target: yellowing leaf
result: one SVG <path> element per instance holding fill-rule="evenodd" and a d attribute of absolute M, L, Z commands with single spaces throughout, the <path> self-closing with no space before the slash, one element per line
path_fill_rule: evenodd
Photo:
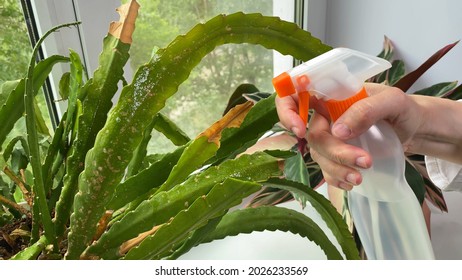
<path fill-rule="evenodd" d="M 238 105 L 233 108 L 222 118 L 216 122 L 206 130 L 197 137 L 199 138 L 205 135 L 208 139 L 208 142 L 214 142 L 217 146 L 221 145 L 219 143 L 221 137 L 221 133 L 225 128 L 238 127 L 240 126 L 247 114 L 253 106 L 253 102 L 248 101 L 240 105 Z"/>

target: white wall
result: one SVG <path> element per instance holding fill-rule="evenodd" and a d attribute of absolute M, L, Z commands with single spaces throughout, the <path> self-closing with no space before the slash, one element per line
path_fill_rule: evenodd
<path fill-rule="evenodd" d="M 326 0 L 327 6 L 325 10 L 325 42 L 334 47 L 348 47 L 375 55 L 381 51 L 384 35 L 388 37 L 393 41 L 397 57 L 402 58 L 407 66 L 407 71 L 412 71 L 439 49 L 462 38 L 462 18 L 459 14 L 462 9 L 462 1 L 456 0 Z M 437 259 L 462 259 L 462 219 L 460 215 L 462 208 L 462 193 L 452 192 L 445 192 L 445 198 L 448 205 L 449 213 L 442 213 L 438 210 L 432 209 L 432 242 Z M 429 86 L 436 83 L 457 80 L 462 83 L 462 43 L 460 43 L 428 71 L 409 92 Z"/>
<path fill-rule="evenodd" d="M 404 59 L 408 71 L 413 70 L 435 52 L 444 46 L 462 38 L 462 18 L 459 13 L 462 9 L 462 1 L 455 0 L 332 0 L 327 0 L 326 27 L 325 42 L 332 46 L 341 46 L 348 47 L 376 55 L 381 51 L 384 35 L 388 37 L 393 41 L 397 56 Z M 462 72 L 460 68 L 462 60 L 462 44 L 458 45 L 422 77 L 413 89 L 431 85 L 435 83 L 456 80 L 462 81 Z"/>

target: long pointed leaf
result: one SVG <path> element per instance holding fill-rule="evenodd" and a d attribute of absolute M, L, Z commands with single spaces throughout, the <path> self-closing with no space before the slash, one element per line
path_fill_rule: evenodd
<path fill-rule="evenodd" d="M 154 125 L 154 129 L 155 129 L 164 135 L 170 140 L 171 140 L 174 145 L 179 146 L 184 145 L 191 140 L 177 125 L 166 116 L 162 113 L 158 113 L 156 116 L 157 119 Z"/>
<path fill-rule="evenodd" d="M 115 210 L 120 208 L 139 197 L 160 186 L 168 177 L 172 169 L 177 163 L 185 148 L 185 146 L 178 148 L 173 152 L 166 155 L 160 160 L 154 163 L 134 176 L 131 177 L 116 187 L 114 195 L 107 207 L 109 209 Z"/>
<path fill-rule="evenodd" d="M 166 222 L 180 211 L 192 204 L 195 199 L 208 193 L 213 186 L 223 181 L 227 178 L 260 182 L 265 181 L 270 177 L 282 175 L 277 159 L 264 153 L 257 153 L 252 155 L 244 155 L 234 160 L 226 161 L 222 165 L 215 167 L 211 167 L 203 172 L 189 177 L 188 180 L 167 192 L 160 192 L 150 199 L 142 203 L 133 211 L 129 213 L 120 221 L 116 223 L 95 243 L 90 246 L 86 252 L 87 257 L 98 256 L 119 246 L 124 242 L 135 237 L 140 233 L 145 232 L 156 226 Z"/>
<path fill-rule="evenodd" d="M 107 119 L 107 115 L 113 104 L 111 100 L 118 89 L 117 83 L 123 79 L 123 68 L 129 57 L 129 51 L 131 43 L 131 37 L 134 26 L 134 18 L 136 18 L 139 6 L 135 1 L 123 6 L 119 12 L 121 16 L 120 22 L 114 22 L 111 24 L 110 31 L 103 41 L 103 50 L 99 57 L 99 65 L 94 73 L 93 78 L 88 81 L 84 87 L 85 96 L 82 107 L 83 109 L 82 114 L 78 120 L 78 126 L 77 137 L 73 143 L 66 165 L 67 171 L 64 180 L 64 185 L 56 210 L 56 221 L 57 233 L 60 237 L 64 232 L 73 206 L 72 202 L 78 188 L 78 177 L 84 168 L 84 163 L 87 152 L 93 146 L 96 136 L 104 125 Z M 101 152 L 108 153 L 109 150 L 105 150 Z M 117 121 L 121 121 L 120 117 Z"/>
<path fill-rule="evenodd" d="M 147 154 L 147 151 L 148 145 L 151 139 L 151 134 L 156 122 L 158 118 L 157 114 L 148 126 L 147 126 L 143 132 L 143 136 L 142 140 L 138 146 L 135 150 L 132 158 L 130 162 L 127 167 L 127 171 L 125 177 L 129 178 L 137 174 L 140 170 L 143 164 L 143 161 Z"/>
<path fill-rule="evenodd" d="M 201 227 L 193 232 L 191 236 L 184 241 L 180 248 L 176 249 L 173 253 L 168 255 L 169 256 L 164 258 L 174 260 L 188 252 L 194 247 L 203 242 L 203 241 L 211 232 L 215 230 L 217 226 L 220 222 L 223 216 L 219 216 L 214 218 L 207 222 L 206 226 Z"/>
<path fill-rule="evenodd" d="M 50 210 L 47 205 L 41 161 L 41 155 L 38 138 L 36 123 L 34 102 L 35 102 L 34 74 L 35 62 L 37 54 L 42 42 L 52 33 L 61 28 L 75 25 L 79 23 L 72 23 L 56 26 L 48 31 L 39 39 L 34 48 L 31 56 L 25 81 L 24 100 L 25 116 L 27 133 L 27 137 L 30 153 L 29 157 L 34 177 L 33 180 L 34 182 L 32 190 L 34 194 L 34 210 L 39 210 L 34 213 L 34 217 L 39 217 L 44 230 L 44 234 L 49 242 L 54 245 L 54 250 L 58 251 L 58 245 L 56 241 L 55 228 L 52 222 Z"/>
<path fill-rule="evenodd" d="M 457 44 L 459 41 L 448 45 L 439 50 L 428 59 L 419 67 L 415 70 L 409 73 L 397 82 L 394 86 L 399 88 L 404 91 L 406 91 L 431 67 Z"/>
<path fill-rule="evenodd" d="M 35 260 L 39 255 L 45 248 L 49 243 L 45 236 L 41 236 L 39 240 L 24 250 L 11 257 L 10 260 Z"/>
<path fill-rule="evenodd" d="M 124 259 L 133 259 L 137 260 L 144 259 L 158 259 L 167 252 L 170 252 L 175 245 L 181 242 L 193 231 L 204 226 L 209 221 L 224 214 L 230 208 L 240 203 L 242 199 L 258 190 L 261 186 L 255 182 L 243 181 L 229 178 L 213 187 L 209 193 L 196 199 L 189 208 L 183 210 L 169 222 L 161 227 L 153 236 L 150 236 L 143 240 L 139 246 L 129 250 Z"/>
<path fill-rule="evenodd" d="M 419 90 L 415 92 L 414 93 L 414 94 L 430 96 L 441 97 L 445 96 L 456 88 L 458 81 L 453 81 L 455 82 L 445 82 L 436 84 L 424 89 Z"/>
<path fill-rule="evenodd" d="M 143 133 L 143 138 L 142 140 L 134 152 L 134 155 L 127 168 L 127 173 L 126 178 L 134 175 L 138 172 L 142 165 L 147 153 L 147 147 L 151 138 L 152 130 L 155 129 L 160 132 L 170 140 L 171 140 L 173 144 L 179 146 L 187 144 L 191 139 L 172 121 L 162 113 L 158 113 L 154 118 L 150 124 L 146 127 Z"/>
<path fill-rule="evenodd" d="M 306 238 L 316 243 L 325 253 L 328 259 L 343 259 L 342 256 L 320 227 L 309 217 L 297 211 L 280 207 L 270 206 L 262 206 L 264 207 L 248 208 L 234 211 L 225 215 L 215 230 L 204 239 L 202 243 L 210 242 L 230 236 L 234 236 L 243 233 L 248 233 L 267 230 L 272 231 L 280 230 L 286 232 L 288 231 Z"/>
<path fill-rule="evenodd" d="M 297 182 L 289 181 L 284 179 L 272 178 L 265 185 L 270 187 L 288 190 L 300 196 L 304 196 L 306 199 L 320 215 L 334 235 L 342 249 L 347 259 L 359 259 L 359 254 L 354 241 L 352 235 L 347 226 L 338 212 L 326 198 L 320 194 L 304 185 Z"/>
<path fill-rule="evenodd" d="M 74 50 L 70 50 L 70 66 L 69 87 L 67 99 L 68 101 L 67 116 L 65 124 L 66 128 L 65 135 L 67 136 L 73 127 L 73 123 L 75 119 L 75 113 L 77 106 L 77 99 L 83 83 L 83 66 L 79 56 Z"/>
<path fill-rule="evenodd" d="M 65 122 L 61 121 L 55 131 L 50 145 L 48 148 L 46 157 L 42 166 L 44 177 L 45 175 L 45 185 L 47 194 L 51 190 L 51 186 L 55 175 L 52 171 L 53 163 L 57 160 L 61 164 L 64 159 L 63 151 L 64 147 L 62 147 L 64 135 L 64 123 Z M 63 114 L 63 119 L 65 118 L 67 113 Z"/>

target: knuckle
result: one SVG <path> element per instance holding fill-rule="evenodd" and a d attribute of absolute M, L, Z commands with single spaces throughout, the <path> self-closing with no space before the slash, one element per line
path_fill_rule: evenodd
<path fill-rule="evenodd" d="M 367 123 L 371 118 L 374 111 L 373 108 L 373 104 L 367 99 L 363 99 L 362 102 L 357 102 L 355 105 L 357 106 L 352 106 L 353 113 L 358 117 L 357 121 L 360 123 Z"/>

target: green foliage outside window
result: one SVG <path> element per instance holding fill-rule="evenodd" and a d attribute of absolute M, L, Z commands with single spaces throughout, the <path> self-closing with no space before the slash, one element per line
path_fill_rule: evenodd
<path fill-rule="evenodd" d="M 7 86 L 6 81 L 14 80 L 25 75 L 29 62 L 32 47 L 29 39 L 28 32 L 23 14 L 18 0 L 0 0 L 0 93 L 2 86 Z M 23 118 L 21 118 L 18 123 L 8 136 L 6 143 L 13 138 L 26 130 Z M 36 95 L 36 101 L 39 108 L 44 113 L 48 112 L 47 106 L 42 90 Z M 44 114 L 45 118 L 45 124 L 47 125 L 42 132 L 47 136 L 51 123 L 48 114 Z M 7 96 L 0 94 L 0 104 L 4 104 L 3 98 Z M 1 164 L 2 159 L 0 159 Z"/>
<path fill-rule="evenodd" d="M 189 79 L 181 85 L 177 94 L 169 100 L 162 112 L 175 122 L 188 136 L 192 137 L 209 126 L 211 120 L 219 119 L 232 92 L 242 83 L 248 83 L 256 85 L 261 91 L 272 92 L 271 78 L 273 74 L 273 68 L 272 51 L 253 45 L 243 44 L 221 46 L 204 58 L 191 74 Z M 143 12 L 138 15 L 130 56 L 132 69 L 136 69 L 142 64 L 146 62 L 155 51 L 152 47 L 163 48 L 179 34 L 185 33 L 199 22 L 204 22 L 215 15 L 222 13 L 228 14 L 233 12 L 242 11 L 247 13 L 256 12 L 268 15 L 272 13 L 272 0 L 240 1 L 230 0 L 183 0 L 173 1 L 151 0 L 139 0 Z M 154 132 L 157 143 L 150 144 L 159 152 L 159 145 L 163 151 L 175 148 L 161 133 Z M 189 116 L 186 120 L 183 116 Z"/>

